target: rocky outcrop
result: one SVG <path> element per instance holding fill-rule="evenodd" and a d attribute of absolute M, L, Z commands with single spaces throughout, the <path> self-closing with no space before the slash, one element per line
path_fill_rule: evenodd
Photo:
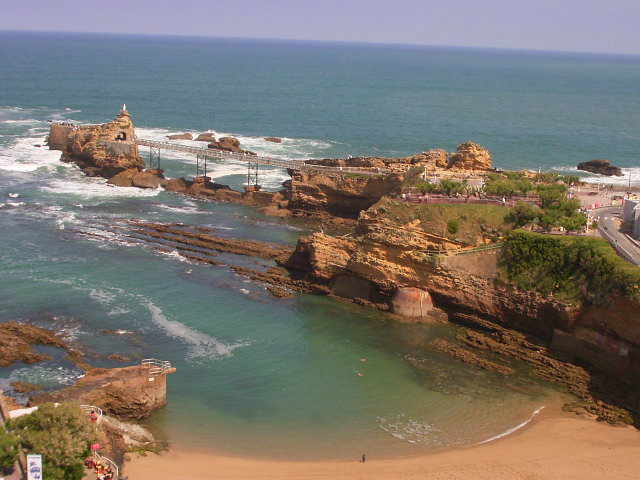
<path fill-rule="evenodd" d="M 583 304 L 576 305 L 532 291 L 524 291 L 503 279 L 499 269 L 500 249 L 455 255 L 433 255 L 440 248 L 445 251 L 461 247 L 448 239 L 423 231 L 414 223 L 404 225 L 393 222 L 391 216 L 378 217 L 372 209 L 361 214 L 354 238 L 331 237 L 320 233 L 299 240 L 296 250 L 284 265 L 292 271 L 299 271 L 306 280 L 327 286 L 333 294 L 350 298 L 354 301 L 384 309 L 393 309 L 399 292 L 427 291 L 435 306 L 446 311 L 472 313 L 507 328 L 534 335 L 565 354 L 589 363 L 625 379 L 637 378 L 640 372 L 640 304 L 629 299 L 613 298 L 609 308 Z M 344 286 L 345 281 L 358 287 L 350 290 Z M 428 300 L 423 299 L 422 309 L 430 307 Z"/>
<path fill-rule="evenodd" d="M 254 152 L 247 151 L 240 148 L 240 143 L 238 139 L 234 137 L 221 137 L 217 142 L 213 141 L 208 144 L 208 148 L 213 149 L 225 151 L 235 153 L 245 153 L 251 155 L 255 155 Z"/>
<path fill-rule="evenodd" d="M 449 168 L 464 170 L 489 170 L 492 166 L 492 158 L 489 150 L 472 142 L 467 142 L 457 146 L 457 152 L 451 153 L 449 161 Z"/>
<path fill-rule="evenodd" d="M 440 149 L 431 149 L 422 154 L 424 161 L 420 160 L 414 162 L 415 164 L 420 165 L 428 165 L 435 166 L 435 168 L 443 169 L 448 167 L 449 161 L 449 156 L 446 150 Z"/>
<path fill-rule="evenodd" d="M 193 136 L 191 134 L 187 133 L 182 133 L 184 134 L 179 134 L 169 135 L 166 137 L 170 140 L 193 140 Z"/>
<path fill-rule="evenodd" d="M 109 179 L 108 183 L 120 187 L 154 188 L 158 188 L 165 185 L 167 181 L 166 181 L 161 173 L 155 173 L 148 171 L 140 171 L 134 168 L 123 171 Z"/>
<path fill-rule="evenodd" d="M 215 136 L 213 133 L 209 132 L 205 132 L 198 135 L 195 139 L 195 141 L 211 142 L 215 142 Z"/>
<path fill-rule="evenodd" d="M 611 165 L 609 161 L 601 159 L 598 159 L 589 161 L 582 162 L 577 165 L 577 169 L 607 176 L 624 176 L 620 168 L 616 166 Z"/>
<path fill-rule="evenodd" d="M 268 142 L 275 143 L 282 143 L 282 139 L 277 137 L 265 137 L 264 140 Z"/>
<path fill-rule="evenodd" d="M 147 364 L 127 367 L 110 369 L 96 369 L 88 371 L 85 377 L 80 378 L 75 385 L 58 391 L 34 395 L 29 402 L 30 406 L 51 402 L 77 401 L 86 404 L 98 406 L 106 413 L 123 418 L 139 419 L 147 417 L 152 411 L 166 405 L 166 374 L 175 372 L 175 368 L 158 373 L 154 373 Z"/>
<path fill-rule="evenodd" d="M 49 148 L 63 151 L 62 160 L 75 163 L 89 176 L 100 176 L 109 178 L 125 170 L 133 168 L 140 169 L 144 168 L 144 161 L 138 154 L 137 146 L 133 140 L 135 136 L 134 126 L 127 110 L 122 110 L 118 116 L 111 122 L 99 125 L 79 126 L 51 123 L 48 142 Z"/>
<path fill-rule="evenodd" d="M 70 351 L 70 347 L 52 332 L 46 329 L 27 324 L 10 321 L 5 323 L 0 323 L 0 367 L 5 367 L 13 363 L 18 361 L 30 364 L 35 363 L 50 358 L 48 355 L 38 353 L 33 350 L 32 345 L 50 345 Z"/>
<path fill-rule="evenodd" d="M 350 218 L 357 218 L 360 211 L 365 210 L 375 203 L 383 196 L 399 189 L 402 179 L 400 175 L 377 176 L 371 175 L 343 174 L 329 174 L 313 172 L 306 172 L 289 170 L 292 179 L 287 196 L 288 203 L 287 207 L 294 215 L 310 217 L 320 215 L 327 215 Z"/>

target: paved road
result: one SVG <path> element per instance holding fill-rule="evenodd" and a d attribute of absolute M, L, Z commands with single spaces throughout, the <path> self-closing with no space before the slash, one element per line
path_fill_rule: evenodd
<path fill-rule="evenodd" d="M 640 266 L 640 248 L 628 239 L 623 233 L 619 232 L 616 219 L 621 219 L 621 206 L 615 206 L 613 207 L 604 207 L 593 210 L 592 216 L 600 218 L 598 223 L 601 235 L 608 240 L 625 259 Z"/>

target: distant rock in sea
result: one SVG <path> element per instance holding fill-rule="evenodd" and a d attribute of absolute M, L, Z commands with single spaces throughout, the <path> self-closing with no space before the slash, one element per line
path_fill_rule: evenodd
<path fill-rule="evenodd" d="M 234 137 L 221 137 L 218 142 L 212 141 L 208 146 L 209 149 L 213 149 L 225 151 L 235 153 L 244 153 L 252 155 L 255 155 L 255 153 L 248 151 L 246 151 L 240 148 L 240 143 L 238 139 Z"/>
<path fill-rule="evenodd" d="M 282 139 L 277 137 L 265 137 L 264 140 L 268 141 L 266 142 L 277 143 L 282 143 Z"/>
<path fill-rule="evenodd" d="M 195 139 L 195 141 L 215 142 L 215 137 L 213 133 L 209 132 L 205 132 L 198 135 Z"/>
<path fill-rule="evenodd" d="M 182 134 L 169 135 L 166 137 L 170 140 L 193 140 L 193 136 L 188 133 L 184 133 Z"/>
<path fill-rule="evenodd" d="M 623 174 L 620 167 L 615 166 L 611 165 L 608 160 L 600 159 L 596 159 L 590 161 L 582 162 L 577 165 L 577 169 L 607 176 L 623 176 Z"/>

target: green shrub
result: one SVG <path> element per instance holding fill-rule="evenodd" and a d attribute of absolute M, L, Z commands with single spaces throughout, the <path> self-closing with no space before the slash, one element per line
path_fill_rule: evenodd
<path fill-rule="evenodd" d="M 519 201 L 511 210 L 506 220 L 513 223 L 517 226 L 523 226 L 530 223 L 534 223 L 542 214 L 542 210 L 537 205 L 522 201 Z"/>
<path fill-rule="evenodd" d="M 453 219 L 448 221 L 447 226 L 447 231 L 451 234 L 455 234 L 459 231 L 460 227 L 460 222 L 457 220 Z"/>
<path fill-rule="evenodd" d="M 43 454 L 43 477 L 48 480 L 80 480 L 83 476 L 83 469 L 82 465 L 85 457 L 90 453 L 90 443 L 97 438 L 85 412 L 74 404 L 62 404 L 57 407 L 49 403 L 38 406 L 38 410 L 29 415 L 23 416 L 9 422 L 8 427 L 14 434 L 18 436 L 23 447 L 28 453 Z"/>
<path fill-rule="evenodd" d="M 19 452 L 19 439 L 11 433 L 7 431 L 4 427 L 0 426 L 0 470 L 11 467 L 17 459 Z"/>
<path fill-rule="evenodd" d="M 501 266 L 508 279 L 524 290 L 533 290 L 575 302 L 587 301 L 605 305 L 612 294 L 618 294 L 631 299 L 640 300 L 640 268 L 631 265 L 619 257 L 605 240 L 591 237 L 577 237 L 551 236 L 517 230 L 512 232 L 507 236 L 501 258 Z"/>

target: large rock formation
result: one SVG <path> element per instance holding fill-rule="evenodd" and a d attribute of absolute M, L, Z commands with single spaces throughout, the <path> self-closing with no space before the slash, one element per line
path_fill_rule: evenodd
<path fill-rule="evenodd" d="M 328 286 L 335 295 L 347 297 L 359 303 L 392 310 L 399 291 L 410 288 L 428 292 L 436 307 L 452 312 L 466 312 L 491 321 L 504 327 L 535 335 L 566 354 L 589 362 L 605 371 L 627 379 L 636 378 L 640 373 L 640 305 L 632 300 L 615 297 L 610 309 L 584 304 L 575 305 L 538 292 L 521 290 L 501 276 L 499 268 L 499 250 L 489 250 L 461 255 L 434 256 L 431 252 L 456 248 L 452 241 L 423 231 L 415 223 L 403 224 L 394 221 L 392 215 L 382 216 L 371 210 L 361 214 L 354 238 L 331 237 L 320 233 L 299 240 L 296 250 L 285 265 L 289 270 L 300 272 L 306 280 Z M 431 306 L 425 297 L 422 308 Z M 344 284 L 357 285 L 349 290 Z"/>
<path fill-rule="evenodd" d="M 166 405 L 166 375 L 175 372 L 175 368 L 154 371 L 150 365 L 139 365 L 130 367 L 107 369 L 97 369 L 90 371 L 73 386 L 54 392 L 39 394 L 32 396 L 29 402 L 30 406 L 48 402 L 78 401 L 82 403 L 100 407 L 104 412 L 124 418 L 140 419 L 146 417 L 154 410 Z"/>
<path fill-rule="evenodd" d="M 577 169 L 607 176 L 624 176 L 620 168 L 616 166 L 611 165 L 609 160 L 599 159 L 583 162 L 582 162 L 577 165 Z"/>
<path fill-rule="evenodd" d="M 419 160 L 414 162 L 415 164 L 420 165 L 429 165 L 442 169 L 447 168 L 449 161 L 449 156 L 446 150 L 440 149 L 431 149 L 422 154 L 424 161 Z"/>
<path fill-rule="evenodd" d="M 449 168 L 465 170 L 489 170 L 492 166 L 492 158 L 489 150 L 472 142 L 467 142 L 457 146 L 457 152 L 452 153 L 449 160 Z"/>
<path fill-rule="evenodd" d="M 144 169 L 144 161 L 138 154 L 138 148 L 134 141 L 135 135 L 134 126 L 127 110 L 123 109 L 113 121 L 105 124 L 85 126 L 76 126 L 64 124 L 51 123 L 48 141 L 49 148 L 63 151 L 62 160 L 75 163 L 89 176 L 100 176 L 109 178 L 125 170 L 133 168 Z"/>
<path fill-rule="evenodd" d="M 10 321 L 0 324 L 0 367 L 5 367 L 15 362 L 20 361 L 28 364 L 35 363 L 51 357 L 47 355 L 37 352 L 32 349 L 32 345 L 49 345 L 64 349 L 69 350 L 69 346 L 48 330 L 28 324 L 20 323 Z"/>
<path fill-rule="evenodd" d="M 132 168 L 121 172 L 109 179 L 108 183 L 120 187 L 154 188 L 158 188 L 165 185 L 167 182 L 162 174 L 149 171 L 139 171 L 138 169 Z"/>
<path fill-rule="evenodd" d="M 220 150 L 235 153 L 245 153 L 251 155 L 255 155 L 255 153 L 241 149 L 239 140 L 234 137 L 221 137 L 217 142 L 213 141 L 208 144 L 208 148 Z"/>
<path fill-rule="evenodd" d="M 289 170 L 292 179 L 288 193 L 288 210 L 299 216 L 308 216 L 329 215 L 356 219 L 361 210 L 365 210 L 378 201 L 382 196 L 394 191 L 400 187 L 402 177 L 398 175 L 379 176 L 373 175 L 341 174 L 330 174 L 314 172 L 304 172 L 296 170 Z"/>

